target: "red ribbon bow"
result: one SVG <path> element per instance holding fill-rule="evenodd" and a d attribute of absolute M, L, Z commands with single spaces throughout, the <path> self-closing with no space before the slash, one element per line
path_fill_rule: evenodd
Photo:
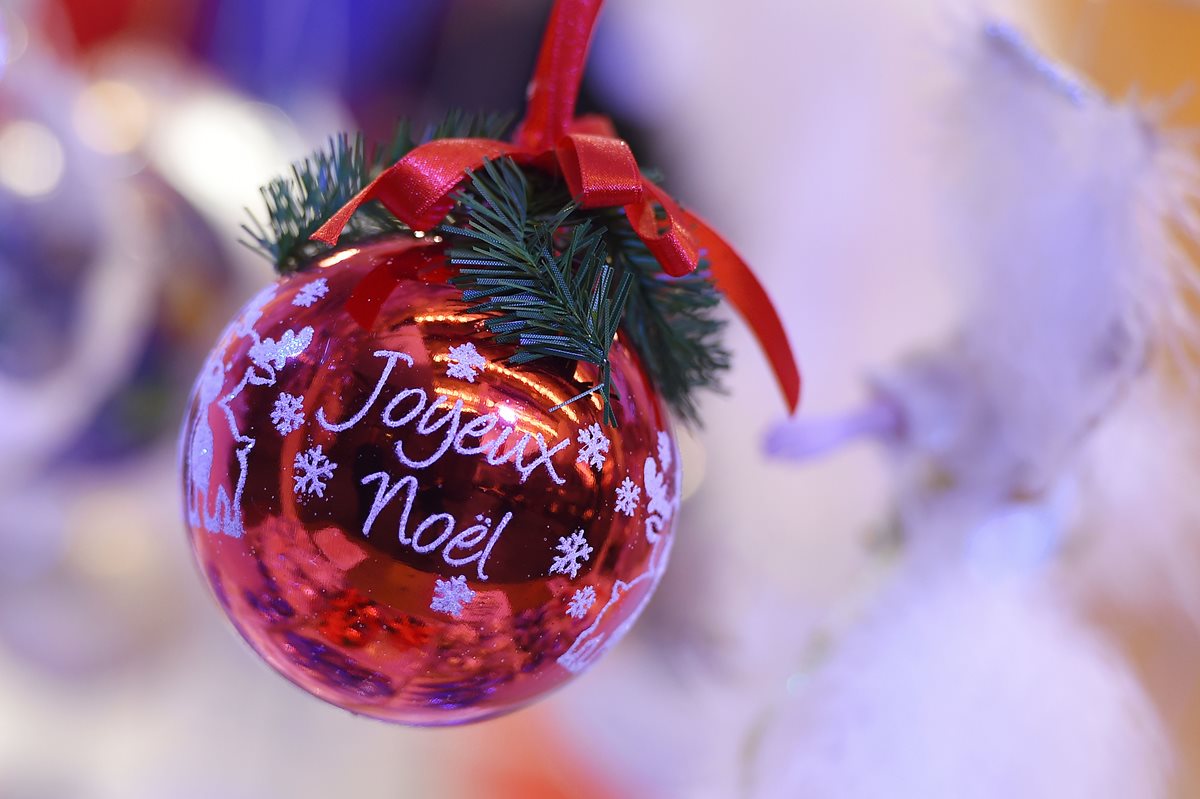
<path fill-rule="evenodd" d="M 790 410 L 794 411 L 799 401 L 800 376 L 780 318 L 761 284 L 729 244 L 699 218 L 678 206 L 666 192 L 644 177 L 627 143 L 617 137 L 608 119 L 596 116 L 574 118 L 574 110 L 594 23 L 603 0 L 556 0 L 530 87 L 527 112 L 511 143 L 485 139 L 440 139 L 418 146 L 378 177 L 333 216 L 312 237 L 333 246 L 360 205 L 376 199 L 405 224 L 418 231 L 435 227 L 453 207 L 452 194 L 469 173 L 489 160 L 504 157 L 561 175 L 576 201 L 584 208 L 623 207 L 632 228 L 670 276 L 691 274 L 706 256 L 716 285 L 747 321 L 769 360 Z M 367 304 L 376 311 L 396 283 L 375 280 Z"/>

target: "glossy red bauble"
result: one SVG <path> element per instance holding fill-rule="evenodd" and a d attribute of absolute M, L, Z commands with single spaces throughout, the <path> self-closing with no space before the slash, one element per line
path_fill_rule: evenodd
<path fill-rule="evenodd" d="M 599 395 L 550 410 L 595 385 L 595 369 L 553 357 L 518 367 L 506 363 L 514 347 L 496 344 L 479 314 L 465 313 L 460 292 L 440 278 L 403 278 L 370 331 L 349 317 L 344 305 L 361 280 L 409 243 L 395 238 L 341 250 L 256 296 L 224 333 L 197 382 L 183 436 L 185 512 L 196 557 L 220 604 L 249 644 L 282 675 L 322 699 L 357 713 L 410 724 L 454 724 L 503 713 L 543 695 L 586 669 L 624 633 L 648 599 L 665 566 L 680 487 L 677 455 L 668 417 L 635 354 L 618 338 L 612 349 L 613 403 L 618 425 L 605 425 Z"/>

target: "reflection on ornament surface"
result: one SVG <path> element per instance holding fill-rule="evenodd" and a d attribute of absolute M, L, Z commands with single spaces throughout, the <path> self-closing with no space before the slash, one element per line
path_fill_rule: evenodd
<path fill-rule="evenodd" d="M 409 724 L 455 724 L 505 713 L 544 694 L 587 668 L 625 632 L 649 597 L 665 566 L 679 494 L 679 461 L 666 412 L 634 354 L 618 339 L 612 350 L 615 426 L 605 426 L 597 393 L 554 411 L 550 409 L 592 387 L 597 371 L 567 360 L 545 359 L 519 367 L 505 365 L 515 348 L 495 343 L 480 314 L 465 313 L 459 292 L 439 276 L 404 278 L 386 301 L 374 330 L 363 329 L 343 308 L 365 275 L 384 264 L 404 239 L 392 238 L 343 252 L 258 294 L 226 330 L 197 381 L 182 440 L 186 516 L 199 565 L 238 631 L 277 671 L 318 697 L 354 712 Z"/>

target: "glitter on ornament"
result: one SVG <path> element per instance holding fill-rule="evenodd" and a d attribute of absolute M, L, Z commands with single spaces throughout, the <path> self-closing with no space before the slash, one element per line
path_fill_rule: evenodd
<path fill-rule="evenodd" d="M 648 500 L 646 508 L 648 513 L 645 523 L 646 536 L 652 543 L 656 541 L 665 524 L 669 521 L 674 511 L 677 500 L 670 498 L 665 478 L 665 469 L 660 471 L 653 458 L 647 458 L 644 464 L 644 481 Z"/>
<path fill-rule="evenodd" d="M 464 605 L 471 603 L 477 594 L 466 585 L 465 576 L 455 576 L 448 580 L 436 579 L 434 596 L 430 604 L 430 609 L 434 611 L 448 614 L 457 618 L 461 616 Z"/>
<path fill-rule="evenodd" d="M 624 635 L 644 606 L 643 601 L 614 629 L 610 624 L 612 618 L 620 616 L 640 595 L 645 586 L 655 586 L 665 569 L 672 539 L 663 533 L 679 502 L 679 487 L 676 485 L 674 495 L 662 494 L 661 502 L 665 503 L 665 509 L 659 505 L 646 524 L 646 542 L 651 545 L 651 554 L 644 571 L 628 580 L 618 580 L 613 584 L 610 596 L 592 623 L 559 658 L 557 662 L 569 671 L 578 674 L 588 669 Z M 647 457 L 647 465 L 653 465 L 653 457 Z M 656 524 L 652 536 L 651 519 Z"/>
<path fill-rule="evenodd" d="M 297 293 L 292 301 L 293 305 L 299 307 L 311 307 L 328 293 L 328 281 L 324 278 L 319 278 L 302 287 Z"/>
<path fill-rule="evenodd" d="M 596 598 L 596 593 L 594 587 L 590 586 L 575 591 L 569 603 L 567 612 L 572 618 L 581 619 L 585 616 L 595 602 Z"/>
<path fill-rule="evenodd" d="M 262 339 L 251 347 L 249 355 L 254 364 L 271 372 L 283 368 L 288 358 L 297 356 L 303 352 L 311 342 L 314 330 L 310 327 L 305 327 L 298 333 L 290 329 L 285 331 L 278 342 L 271 338 Z"/>
<path fill-rule="evenodd" d="M 628 516 L 633 516 L 637 510 L 640 500 L 640 488 L 628 475 L 617 489 L 616 510 Z"/>
<path fill-rule="evenodd" d="M 258 293 L 229 326 L 222 338 L 226 346 L 241 348 L 244 338 L 253 341 L 245 355 L 252 363 L 239 362 L 240 381 L 231 389 L 224 389 L 226 376 L 230 369 L 215 353 L 209 357 L 195 389 L 194 404 L 204 410 L 197 418 L 191 433 L 187 455 L 192 467 L 187 476 L 186 514 L 190 525 L 239 539 L 245 532 L 242 505 L 247 476 L 249 454 L 258 440 L 243 431 L 240 420 L 232 408 L 249 386 L 276 386 L 278 368 L 282 369 L 288 358 L 300 356 L 311 341 L 312 328 L 305 328 L 299 336 L 289 329 L 281 338 L 288 342 L 284 348 L 270 339 L 264 341 L 255 329 L 265 307 L 276 299 L 277 287 L 269 286 Z M 214 405 L 221 413 L 231 442 L 237 444 L 232 453 L 237 463 L 238 477 L 229 485 L 218 484 L 214 497 L 209 496 L 217 439 L 225 436 L 224 431 L 212 426 L 209 412 Z"/>
<path fill-rule="evenodd" d="M 582 565 L 588 561 L 593 549 L 587 542 L 582 528 L 568 536 L 560 537 L 557 550 L 561 555 L 555 557 L 550 570 L 550 574 L 564 574 L 574 579 Z"/>
<path fill-rule="evenodd" d="M 488 362 L 478 351 L 473 343 L 468 342 L 461 345 L 450 348 L 448 354 L 449 363 L 447 369 L 447 376 L 461 379 L 473 383 L 478 370 L 484 369 Z"/>
<path fill-rule="evenodd" d="M 577 461 L 585 463 L 597 469 L 602 469 L 606 461 L 606 454 L 610 448 L 610 441 L 599 424 L 595 423 L 579 432 L 578 439 L 580 446 Z"/>
<path fill-rule="evenodd" d="M 667 472 L 671 469 L 673 461 L 673 443 L 669 435 L 664 431 L 659 431 L 657 437 L 657 448 L 659 464 L 663 472 Z"/>
<path fill-rule="evenodd" d="M 276 400 L 270 418 L 272 423 L 281 435 L 286 435 L 300 428 L 305 420 L 305 415 L 302 409 L 304 400 L 303 396 L 295 396 L 282 391 Z"/>
<path fill-rule="evenodd" d="M 327 480 L 331 479 L 337 464 L 332 462 L 323 452 L 320 444 L 294 456 L 294 492 L 298 495 L 315 495 L 323 498 Z"/>

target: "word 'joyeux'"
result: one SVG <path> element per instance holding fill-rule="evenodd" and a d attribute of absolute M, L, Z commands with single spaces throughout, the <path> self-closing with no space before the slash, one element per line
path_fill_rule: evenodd
<path fill-rule="evenodd" d="M 400 428 L 415 422 L 413 429 L 418 436 L 433 437 L 438 444 L 427 458 L 414 458 L 405 449 L 405 442 L 398 440 L 394 449 L 399 462 L 413 470 L 425 469 L 438 461 L 451 449 L 464 456 L 483 456 L 490 465 L 500 465 L 512 460 L 523 484 L 536 469 L 543 468 L 552 481 L 560 485 L 566 481 L 555 472 L 551 458 L 570 443 L 569 437 L 548 448 L 543 436 L 524 432 L 516 443 L 504 448 L 515 428 L 497 413 L 482 414 L 462 424 L 464 402 L 460 399 L 438 416 L 447 398 L 440 395 L 431 403 L 427 392 L 419 387 L 399 390 L 382 408 L 379 420 L 388 428 Z M 486 580 L 485 566 L 487 558 L 512 517 L 511 512 L 505 514 L 493 531 L 490 520 L 467 527 L 455 535 L 456 519 L 449 513 L 432 514 L 418 525 L 412 534 L 408 534 L 410 512 L 419 487 L 416 477 L 409 475 L 395 482 L 386 472 L 377 472 L 363 477 L 362 484 L 378 482 L 376 494 L 362 531 L 367 538 L 378 515 L 403 489 L 406 493 L 398 534 L 399 542 L 423 554 L 443 547 L 441 555 L 449 566 L 462 566 L 476 561 L 479 580 Z M 411 367 L 415 361 L 406 353 L 379 349 L 374 356 L 385 360 L 385 365 L 369 397 L 358 412 L 343 422 L 330 423 L 323 407 L 317 411 L 316 420 L 325 429 L 335 433 L 350 429 L 362 421 L 381 399 L 388 380 L 400 360 Z M 421 538 L 436 525 L 442 525 L 441 533 L 430 542 Z M 531 442 L 536 452 L 531 461 L 526 461 Z"/>

